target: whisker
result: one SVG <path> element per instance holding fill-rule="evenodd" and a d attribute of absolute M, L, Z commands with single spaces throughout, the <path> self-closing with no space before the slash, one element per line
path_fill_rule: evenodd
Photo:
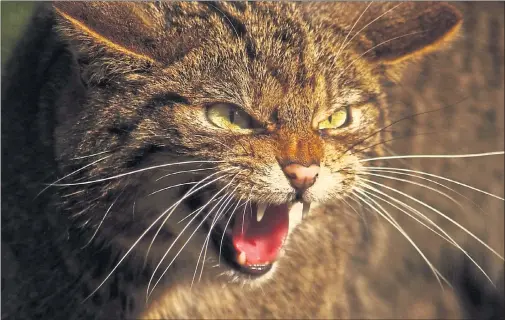
<path fill-rule="evenodd" d="M 393 203 L 384 198 L 370 192 L 367 194 L 376 198 L 392 206 L 398 210 L 402 212 L 416 221 L 451 244 L 456 241 L 451 242 L 447 237 L 441 234 L 437 231 L 433 229 L 417 218 L 403 209 L 399 207 Z M 361 182 L 359 185 L 376 192 L 389 198 L 398 203 L 406 208 L 410 209 L 410 211 L 415 213 L 435 226 L 438 227 L 433 221 L 424 215 L 414 208 L 399 200 L 386 194 L 381 192 L 377 189 Z M 364 192 L 366 190 L 360 189 Z"/>
<path fill-rule="evenodd" d="M 149 194 L 145 197 L 148 197 L 158 193 L 164 191 L 174 188 L 187 185 L 193 185 L 199 183 L 197 182 L 185 182 L 187 183 L 182 183 L 174 185 L 160 189 Z"/>
<path fill-rule="evenodd" d="M 227 145 L 220 141 L 209 136 L 196 134 L 193 136 L 197 136 L 204 137 L 204 138 L 212 140 L 212 141 L 217 143 L 223 146 L 229 150 L 232 151 L 234 150 Z"/>
<path fill-rule="evenodd" d="M 71 158 L 68 160 L 75 160 L 84 159 L 97 156 L 98 155 L 99 155 L 103 154 L 108 153 L 113 151 L 103 151 L 101 152 L 100 152 L 93 154 L 85 156 L 83 156 Z"/>
<path fill-rule="evenodd" d="M 379 169 L 369 169 L 372 167 L 363 167 L 367 169 L 362 171 L 365 172 L 369 172 L 367 171 L 376 172 L 383 172 L 395 174 L 400 175 L 405 175 L 414 177 L 420 179 L 425 180 L 438 185 L 453 192 L 462 197 L 473 204 L 481 213 L 486 214 L 486 212 L 476 203 L 472 200 L 466 196 L 455 190 L 443 184 L 432 179 L 426 178 L 419 175 L 411 174 L 392 170 L 388 170 L 387 167 Z"/>
<path fill-rule="evenodd" d="M 232 211 L 229 218 L 226 223 L 224 228 L 223 231 L 220 242 L 219 251 L 218 263 L 220 266 L 222 251 L 222 246 L 225 234 L 229 224 L 231 221 L 237 208 L 238 208 L 240 202 L 243 198 L 242 196 L 237 202 L 236 206 L 235 207 Z"/>
<path fill-rule="evenodd" d="M 383 146 L 384 150 L 390 154 L 394 156 L 399 156 L 398 154 L 391 149 L 386 146 Z M 411 163 L 410 163 L 404 159 L 399 159 L 400 163 L 401 163 L 407 167 L 411 168 Z"/>
<path fill-rule="evenodd" d="M 245 203 L 243 214 L 242 221 L 241 231 L 243 235 L 244 232 L 244 226 L 245 216 L 247 208 L 247 204 L 251 202 L 251 195 L 254 187 L 251 187 L 251 188 L 247 201 Z M 251 205 L 251 215 L 252 213 L 252 203 Z"/>
<path fill-rule="evenodd" d="M 203 253 L 204 249 L 205 248 L 212 230 L 213 224 L 212 224 L 210 228 L 209 229 L 208 235 L 205 239 L 196 264 L 190 288 L 192 289 L 200 261 Z M 232 195 L 234 195 L 230 192 L 221 197 L 222 202 L 218 209 L 218 212 L 214 218 L 212 223 L 214 223 L 215 223 L 217 214 L 219 214 L 220 211 L 223 206 L 227 201 L 227 199 L 231 199 Z M 213 210 L 219 203 L 219 201 L 208 213 L 209 217 L 212 214 Z M 203 264 L 204 264 L 205 258 L 204 256 L 204 260 L 202 264 Z M 203 265 L 202 266 L 202 271 L 203 269 Z"/>
<path fill-rule="evenodd" d="M 364 174 L 364 175 L 368 175 L 380 177 L 386 179 L 405 182 L 411 184 L 417 185 L 428 189 L 438 193 L 447 198 L 457 205 L 458 206 L 464 211 L 466 211 L 466 209 L 457 201 L 452 197 L 441 191 L 423 184 L 408 180 L 394 177 L 386 175 L 377 174 L 369 172 Z M 363 175 L 362 173 L 358 173 L 359 175 Z"/>
<path fill-rule="evenodd" d="M 367 24 L 358 31 L 357 32 L 347 43 L 343 48 L 344 49 L 350 44 L 353 39 L 369 26 L 382 17 L 388 13 L 392 11 L 402 4 L 402 3 L 399 4 L 389 9 Z M 367 8 L 368 10 L 368 7 Z"/>
<path fill-rule="evenodd" d="M 219 177 L 199 187 L 198 188 L 199 184 L 205 181 L 218 174 L 231 170 L 231 167 L 214 173 L 202 179 L 196 184 L 186 192 L 186 194 L 181 197 L 181 199 L 176 202 L 163 213 L 169 212 L 164 220 L 158 228 L 146 252 L 145 261 L 147 263 L 147 258 L 151 248 L 156 238 L 163 227 L 173 213 L 179 205 L 181 203 L 191 195 L 205 187 L 225 177 L 225 175 Z"/>
<path fill-rule="evenodd" d="M 169 176 L 170 176 L 183 173 L 188 173 L 204 171 L 209 170 L 216 169 L 214 168 L 200 168 L 202 169 L 185 170 L 174 172 L 172 172 L 161 177 L 155 180 L 156 182 L 160 180 Z"/>
<path fill-rule="evenodd" d="M 367 230 L 368 230 L 368 225 L 363 215 L 358 212 L 351 204 L 344 199 L 342 198 L 341 200 L 348 206 L 360 217 L 364 224 Z M 351 198 L 349 198 L 355 201 L 356 201 L 355 199 Z"/>
<path fill-rule="evenodd" d="M 468 154 L 446 155 L 409 155 L 393 156 L 379 157 L 364 159 L 359 160 L 359 162 L 366 162 L 380 160 L 398 159 L 417 158 L 452 158 L 450 159 L 457 158 L 466 158 L 479 157 L 497 155 L 504 155 L 505 151 L 497 151 L 495 152 L 478 153 L 472 154 Z"/>
<path fill-rule="evenodd" d="M 230 194 L 226 203 L 222 209 L 220 207 L 217 212 L 215 218 L 212 223 L 205 241 L 208 244 L 205 246 L 205 250 L 203 258 L 202 265 L 199 277 L 199 281 L 201 281 L 201 279 L 204 267 L 207 251 L 211 233 L 215 225 L 219 219 L 221 215 L 228 211 L 229 209 L 225 211 L 225 210 L 228 206 L 232 199 L 233 201 L 233 196 L 239 186 L 238 184 L 235 188 Z"/>
<path fill-rule="evenodd" d="M 116 264 L 101 283 L 86 297 L 84 298 L 83 303 L 85 302 L 99 290 L 103 285 L 117 269 L 135 247 L 145 236 L 167 213 L 172 207 L 171 207 L 165 211 L 156 218 L 137 239 Z M 206 186 L 202 186 L 191 193 L 188 192 L 185 196 L 189 196 Z M 217 180 L 220 178 L 216 179 Z"/>
<path fill-rule="evenodd" d="M 443 290 L 443 286 L 440 279 L 443 279 L 450 287 L 451 285 L 446 279 L 433 265 L 411 238 L 389 213 L 379 204 L 374 200 L 369 197 L 363 189 L 359 188 L 355 188 L 355 190 L 374 203 L 378 207 L 382 210 L 382 212 L 372 205 L 367 201 L 355 193 L 358 198 L 369 206 L 380 215 L 394 227 L 404 236 L 406 240 L 410 242 L 411 244 L 418 252 L 428 265 L 434 274 L 437 280 L 442 288 Z"/>
<path fill-rule="evenodd" d="M 112 156 L 110 155 L 105 157 L 104 157 L 90 163 L 68 174 L 61 178 L 50 184 L 49 184 L 37 194 L 35 198 L 36 198 L 41 195 L 44 191 L 53 186 L 57 186 L 59 181 L 61 181 L 66 178 L 75 174 L 93 165 L 110 157 Z"/>
<path fill-rule="evenodd" d="M 354 28 L 360 20 L 364 14 L 369 8 L 373 2 L 372 0 L 368 5 L 362 12 L 353 25 L 350 30 L 347 34 L 342 43 L 342 44 L 337 52 L 335 59 L 336 60 L 337 60 L 345 45 L 348 38 L 352 32 Z M 358 33 L 359 35 L 359 30 L 358 32 L 354 37 L 349 40 L 349 43 Z"/>
<path fill-rule="evenodd" d="M 391 187 L 376 182 L 365 178 L 361 178 L 359 179 L 370 183 L 380 186 L 402 195 L 416 202 L 438 214 L 458 227 L 476 240 L 497 256 L 502 260 L 505 260 L 502 256 L 483 241 L 465 228 L 460 224 L 451 218 L 429 205 L 422 201 L 403 192 Z"/>
<path fill-rule="evenodd" d="M 73 196 L 77 194 L 83 193 L 87 190 L 80 190 L 67 194 L 61 195 L 61 198 L 67 198 Z"/>
<path fill-rule="evenodd" d="M 341 78 L 339 77 L 350 67 L 359 60 L 365 55 L 376 48 L 385 44 L 392 41 L 409 36 L 411 36 L 417 34 L 425 33 L 428 31 L 416 31 L 418 32 L 413 32 L 399 36 L 383 41 L 378 44 L 367 50 L 362 54 L 358 57 L 350 62 L 337 76 L 337 78 Z"/>
<path fill-rule="evenodd" d="M 115 199 L 109 207 L 102 218 L 99 224 L 96 228 L 92 236 L 86 244 L 82 247 L 80 248 L 82 249 L 86 248 L 92 241 L 98 232 L 105 219 L 112 208 L 122 194 L 126 188 L 126 186 L 125 186 L 118 196 Z"/>
<path fill-rule="evenodd" d="M 374 191 L 398 203 L 404 207 L 410 209 L 414 213 L 426 220 L 443 233 L 445 236 L 440 234 L 425 224 L 402 209 L 393 204 L 387 200 L 371 193 L 368 195 L 374 196 L 398 209 L 424 226 L 457 248 L 467 256 L 472 262 L 484 275 L 491 283 L 495 286 L 492 280 L 476 261 L 451 237 L 449 236 L 447 232 L 430 219 L 424 215 L 419 211 L 403 202 L 377 189 L 366 184 L 361 184 L 366 188 Z"/>
<path fill-rule="evenodd" d="M 183 222 L 191 217 L 195 214 L 195 211 L 187 215 L 177 222 L 177 224 L 179 224 Z M 216 199 L 210 202 L 212 203 L 217 202 L 215 201 L 220 202 L 224 196 L 226 196 L 227 195 L 223 195 L 223 196 L 219 197 Z"/>
<path fill-rule="evenodd" d="M 441 176 L 421 171 L 407 169 L 390 167 L 362 167 L 363 170 L 373 169 L 376 170 L 392 170 L 397 171 L 410 172 L 428 176 L 439 178 L 439 179 L 454 183 L 461 186 L 466 187 L 475 191 L 485 194 L 503 201 L 505 199 L 499 196 L 492 194 L 488 192 L 471 186 L 458 181 L 454 180 Z"/>
<path fill-rule="evenodd" d="M 191 239 L 196 232 L 198 230 L 208 217 L 210 213 L 208 213 L 205 217 L 195 229 L 188 239 L 183 245 L 181 249 L 177 252 L 175 256 L 172 260 L 154 285 L 152 290 L 149 293 L 150 285 L 154 276 L 159 267 L 166 257 L 174 245 L 184 232 L 189 226 L 198 216 L 198 214 L 193 217 L 187 224 L 172 243 L 158 263 L 148 283 L 147 290 L 147 300 L 154 290 L 156 286 L 163 277 L 185 246 Z M 239 173 L 235 174 L 233 178 L 231 179 L 229 183 L 219 190 L 209 201 L 212 200 L 232 184 L 234 180 L 241 171 Z M 201 212 L 207 206 L 209 202 L 202 208 L 198 211 Z M 211 210 L 218 205 L 216 204 Z"/>
<path fill-rule="evenodd" d="M 352 153 L 356 154 L 360 153 L 364 151 L 378 146 L 383 145 L 389 142 L 411 138 L 419 136 L 425 136 L 438 134 L 445 133 L 449 132 L 449 130 L 441 131 L 443 130 L 440 131 L 426 132 L 405 135 L 389 139 L 380 141 L 380 142 L 373 144 L 362 149 L 356 150 Z"/>
<path fill-rule="evenodd" d="M 185 161 L 183 162 L 171 163 L 153 166 L 146 168 L 136 170 L 126 173 L 124 173 L 109 177 L 105 178 L 88 181 L 75 183 L 61 184 L 50 184 L 53 186 L 69 186 L 84 185 L 96 183 L 115 179 L 129 175 L 138 173 L 159 168 L 185 164 L 204 163 L 222 163 L 226 161 Z M 79 169 L 82 170 L 83 168 Z M 59 181 L 62 179 L 58 180 Z"/>
<path fill-rule="evenodd" d="M 390 127 L 403 121 L 411 119 L 414 117 L 424 115 L 431 113 L 437 112 L 445 109 L 452 108 L 462 102 L 468 99 L 470 97 L 466 97 L 453 104 L 435 109 L 433 109 L 412 114 L 406 116 L 398 119 L 379 129 L 373 132 L 364 138 L 350 146 L 348 149 L 343 152 L 342 151 L 342 156 L 346 154 L 348 151 L 352 150 L 355 146 L 359 145 L 379 133 L 384 132 L 384 130 Z"/>

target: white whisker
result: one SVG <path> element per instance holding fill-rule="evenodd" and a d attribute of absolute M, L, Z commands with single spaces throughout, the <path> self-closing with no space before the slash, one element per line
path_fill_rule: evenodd
<path fill-rule="evenodd" d="M 228 150 L 233 151 L 233 149 L 229 147 L 229 146 L 218 140 L 208 136 L 196 134 L 193 136 L 198 136 L 206 138 L 204 139 L 209 139 L 223 146 L 228 149 Z"/>
<path fill-rule="evenodd" d="M 154 285 L 152 290 L 149 293 L 150 285 L 154 276 L 159 267 L 166 257 L 174 245 L 184 232 L 195 219 L 198 215 L 197 213 L 187 224 L 172 243 L 158 263 L 148 283 L 147 290 L 147 300 L 154 290 L 156 286 L 163 277 L 178 256 L 185 246 L 191 239 L 196 232 L 201 226 L 209 216 L 208 212 L 206 216 L 195 229 L 188 239 L 183 245 L 181 249 L 177 252 L 175 256 L 172 260 Z M 232 184 L 234 180 L 240 172 L 239 172 L 231 179 L 229 183 L 219 190 L 209 201 L 212 200 Z M 198 211 L 201 212 L 207 206 L 209 202 L 202 208 Z M 213 208 L 217 206 L 216 204 Z"/>
<path fill-rule="evenodd" d="M 379 170 L 392 170 L 397 171 L 410 172 L 419 174 L 438 178 L 447 181 L 454 183 L 458 185 L 463 186 L 478 192 L 485 194 L 503 201 L 505 199 L 499 196 L 492 194 L 488 192 L 471 186 L 460 182 L 455 180 L 450 179 L 445 177 L 433 174 L 421 171 L 405 169 L 401 168 L 385 167 L 364 167 L 361 169 L 366 170 L 370 169 Z"/>
<path fill-rule="evenodd" d="M 113 151 L 103 151 L 101 152 L 100 152 L 93 154 L 85 156 L 83 156 L 71 158 L 68 160 L 76 160 L 88 158 L 97 156 L 103 154 L 108 153 Z"/>
<path fill-rule="evenodd" d="M 219 251 L 218 264 L 220 265 L 221 262 L 222 248 L 224 237 L 229 224 L 231 221 L 234 215 L 235 210 L 238 208 L 240 202 L 243 198 L 241 197 L 237 202 L 237 204 L 230 215 L 230 216 L 225 225 L 223 231 L 220 242 Z"/>
<path fill-rule="evenodd" d="M 53 186 L 69 186 L 84 185 L 96 183 L 111 180 L 130 175 L 155 169 L 172 166 L 179 165 L 187 164 L 202 163 L 221 163 L 225 161 L 185 161 L 183 162 L 171 163 L 153 166 L 146 168 L 140 169 L 125 173 L 105 178 L 94 180 L 82 182 L 63 184 L 50 184 Z M 79 169 L 82 170 L 83 168 Z M 99 161 L 101 160 L 96 160 Z M 59 181 L 62 179 L 58 180 Z"/>
<path fill-rule="evenodd" d="M 190 173 L 203 171 L 215 169 L 216 168 L 200 168 L 202 169 L 185 170 L 174 172 L 172 172 L 161 177 L 157 179 L 156 178 L 156 182 L 160 180 L 169 176 L 170 176 L 183 173 Z"/>
<path fill-rule="evenodd" d="M 340 199 L 348 206 L 360 217 L 364 224 L 367 230 L 368 230 L 368 225 L 363 215 L 358 212 L 351 204 L 344 199 Z M 349 198 L 355 201 L 356 201 L 355 199 L 351 198 Z"/>
<path fill-rule="evenodd" d="M 360 178 L 360 180 L 366 181 L 373 184 L 386 188 L 394 192 L 402 195 L 416 202 L 438 214 L 458 227 L 476 240 L 501 259 L 504 260 L 504 258 L 497 252 L 483 241 L 465 228 L 460 224 L 451 218 L 431 206 L 420 200 L 394 188 L 373 181 L 368 179 Z"/>
<path fill-rule="evenodd" d="M 505 151 L 498 151 L 494 152 L 478 153 L 472 154 L 468 154 L 446 155 L 410 155 L 392 156 L 380 157 L 370 158 L 359 160 L 359 162 L 366 162 L 380 160 L 398 159 L 417 158 L 465 158 L 480 157 L 496 155 L 504 155 Z"/>
<path fill-rule="evenodd" d="M 371 167 L 366 167 L 365 166 L 366 170 L 361 170 L 364 172 L 383 172 L 395 174 L 400 175 L 404 175 L 413 177 L 431 182 L 451 191 L 462 197 L 473 204 L 473 205 L 483 213 L 485 214 L 484 210 L 476 203 L 472 200 L 466 196 L 455 190 L 447 186 L 432 179 L 426 178 L 419 175 L 412 174 L 408 173 L 400 172 L 392 170 L 388 170 L 387 168 L 381 169 L 371 169 Z"/>
<path fill-rule="evenodd" d="M 426 31 L 416 31 L 418 32 L 413 32 L 399 36 L 383 41 L 380 43 L 367 50 L 362 54 L 358 57 L 350 62 L 337 76 L 338 79 L 347 69 L 353 65 L 356 61 L 361 60 L 362 57 L 374 49 L 387 43 L 401 38 L 413 35 L 428 32 Z"/>
<path fill-rule="evenodd" d="M 245 203 L 244 210 L 242 218 L 242 224 L 241 229 L 242 235 L 244 232 L 244 228 L 245 214 L 247 209 L 247 205 L 250 201 L 251 203 L 251 195 L 254 187 L 251 187 L 251 188 L 247 201 Z M 251 214 L 252 212 L 252 204 L 251 206 Z"/>
<path fill-rule="evenodd" d="M 179 224 L 192 217 L 196 212 L 194 210 L 193 212 L 187 215 L 177 222 L 177 224 Z M 224 196 L 218 197 L 218 198 L 211 201 L 210 202 L 210 203 L 219 202 L 227 195 L 222 195 Z"/>
<path fill-rule="evenodd" d="M 225 177 L 224 175 L 214 179 L 210 181 L 199 187 L 198 186 L 203 182 L 218 174 L 231 170 L 231 167 L 214 173 L 206 177 L 201 180 L 189 190 L 176 202 L 163 213 L 169 212 L 166 217 L 158 228 L 146 252 L 145 261 L 147 263 L 147 258 L 151 248 L 156 238 L 168 219 L 169 219 L 178 206 L 186 199 L 191 195 L 209 185 Z"/>
<path fill-rule="evenodd" d="M 228 211 L 229 210 L 224 211 L 228 206 L 228 205 L 233 199 L 233 197 L 239 185 L 238 184 L 232 192 L 231 191 L 229 197 L 225 204 L 219 208 L 214 218 L 205 241 L 206 245 L 202 263 L 202 265 L 199 277 L 199 281 L 201 281 L 201 279 L 204 267 L 207 251 L 208 245 L 210 240 L 210 236 L 213 229 L 215 225 L 219 219 L 221 215 Z"/>
<path fill-rule="evenodd" d="M 362 12 L 353 25 L 347 34 L 342 43 L 342 44 L 337 52 L 336 57 L 335 55 L 335 60 L 337 60 L 345 45 L 347 40 L 354 28 L 371 5 L 373 2 L 372 0 L 368 5 Z M 352 41 L 352 40 L 354 37 L 350 39 L 349 42 Z M 358 31 L 357 35 L 359 33 Z"/>
<path fill-rule="evenodd" d="M 92 241 L 98 232 L 105 219 L 112 208 L 122 194 L 126 188 L 126 186 L 115 199 L 106 211 L 99 224 L 96 228 L 93 234 L 87 243 L 82 247 L 80 248 L 82 249 L 86 248 Z"/>
<path fill-rule="evenodd" d="M 413 216 L 402 209 L 393 204 L 389 201 L 370 192 L 369 195 L 376 197 L 381 200 L 391 205 L 415 220 L 422 225 L 439 236 L 453 245 L 466 255 L 472 262 L 484 275 L 494 286 L 494 284 L 492 280 L 476 261 L 451 237 L 449 235 L 445 230 L 440 227 L 434 222 L 419 211 L 405 203 L 373 187 L 363 183 L 360 184 L 364 187 L 382 195 L 398 203 L 404 207 L 410 210 L 422 218 L 426 220 L 436 228 L 442 232 L 445 236 L 442 235 L 425 224 Z"/>
<path fill-rule="evenodd" d="M 434 274 L 437 280 L 442 288 L 443 290 L 443 286 L 440 280 L 441 278 L 451 287 L 450 283 L 446 279 L 433 265 L 411 238 L 389 213 L 379 204 L 374 200 L 369 197 L 363 189 L 359 188 L 355 188 L 355 190 L 365 197 L 371 201 L 378 207 L 383 211 L 378 210 L 375 206 L 372 205 L 367 201 L 355 193 L 358 198 L 365 203 L 380 215 L 401 233 L 411 244 L 418 252 L 428 265 Z"/>
<path fill-rule="evenodd" d="M 193 185 L 199 183 L 197 182 L 185 182 L 187 183 L 182 183 L 174 185 L 160 189 L 149 194 L 145 197 L 148 197 L 158 193 L 164 191 L 174 188 L 187 185 Z"/>
<path fill-rule="evenodd" d="M 57 186 L 58 185 L 57 182 L 61 181 L 66 178 L 75 174 L 93 165 L 110 157 L 112 157 L 110 155 L 105 157 L 104 157 L 94 161 L 68 174 L 52 183 L 47 185 L 46 187 L 37 194 L 35 198 L 36 198 L 46 190 L 51 187 L 53 186 Z"/>
<path fill-rule="evenodd" d="M 358 35 L 369 26 L 379 19 L 383 16 L 392 11 L 402 4 L 402 3 L 399 4 L 389 9 L 367 24 L 363 27 L 352 37 L 351 38 L 344 47 L 343 49 L 345 49 L 357 35 Z M 368 10 L 368 7 L 367 8 Z"/>
<path fill-rule="evenodd" d="M 378 174 L 370 172 L 364 173 L 366 175 L 381 177 L 381 178 L 405 182 L 411 184 L 417 185 L 428 189 L 438 193 L 447 198 L 457 205 L 458 206 L 464 211 L 466 211 L 466 209 L 457 201 L 452 197 L 441 191 L 426 185 L 417 182 L 399 178 L 394 177 L 386 175 Z M 363 175 L 362 173 L 358 173 L 358 174 Z"/>
<path fill-rule="evenodd" d="M 140 241 L 144 238 L 147 233 L 162 219 L 173 206 L 166 210 L 155 219 L 137 239 L 116 264 L 101 283 L 97 287 L 97 288 L 90 293 L 83 301 L 84 302 L 86 301 L 97 292 L 110 277 L 126 258 Z M 189 196 L 197 191 L 201 188 L 199 188 L 190 193 L 189 192 L 184 196 Z M 206 186 L 201 186 L 204 187 Z"/>
<path fill-rule="evenodd" d="M 196 275 L 198 268 L 204 249 L 205 248 L 212 230 L 213 225 L 209 228 L 208 236 L 205 239 L 196 264 L 190 288 L 192 289 Z M 232 197 L 232 192 L 225 194 L 217 204 L 208 212 L 208 216 L 210 216 L 216 207 L 219 203 L 219 202 L 223 201 L 222 202 L 218 209 L 218 213 L 226 202 L 226 201 Z M 215 219 L 217 215 L 217 213 L 213 220 L 213 223 L 217 220 Z M 203 271 L 203 267 L 202 265 L 202 269 Z"/>

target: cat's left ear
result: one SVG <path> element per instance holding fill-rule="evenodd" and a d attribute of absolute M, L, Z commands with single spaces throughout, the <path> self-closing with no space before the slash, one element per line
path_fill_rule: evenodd
<path fill-rule="evenodd" d="M 98 1 L 54 1 L 53 5 L 57 22 L 57 30 L 81 53 L 93 57 L 116 57 L 121 63 L 156 63 L 160 52 L 156 47 L 158 34 L 164 23 L 164 17 L 154 3 L 142 3 Z"/>
<path fill-rule="evenodd" d="M 389 65 L 396 64 L 423 56 L 450 42 L 458 32 L 462 23 L 462 17 L 458 10 L 449 4 L 438 2 L 399 2 L 385 4 L 379 12 L 373 10 L 375 4 L 371 5 L 367 16 L 370 21 L 384 14 L 363 30 L 366 40 L 362 43 L 364 52 L 368 52 L 362 56 L 369 60 Z"/>

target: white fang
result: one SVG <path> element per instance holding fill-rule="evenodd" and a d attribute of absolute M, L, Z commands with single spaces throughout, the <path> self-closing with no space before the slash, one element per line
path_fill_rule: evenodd
<path fill-rule="evenodd" d="M 258 204 L 257 211 L 257 216 L 256 214 L 257 222 L 260 222 L 264 216 L 267 205 L 265 204 Z"/>

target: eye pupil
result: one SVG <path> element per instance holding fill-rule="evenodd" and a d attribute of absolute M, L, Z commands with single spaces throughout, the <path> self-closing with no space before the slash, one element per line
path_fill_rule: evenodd
<path fill-rule="evenodd" d="M 331 123 L 332 123 L 332 119 L 333 115 L 331 115 L 328 117 L 328 121 Z"/>
<path fill-rule="evenodd" d="M 232 122 L 232 125 L 235 121 L 235 110 L 234 110 L 231 108 L 230 107 L 229 114 L 229 118 L 231 124 Z"/>

